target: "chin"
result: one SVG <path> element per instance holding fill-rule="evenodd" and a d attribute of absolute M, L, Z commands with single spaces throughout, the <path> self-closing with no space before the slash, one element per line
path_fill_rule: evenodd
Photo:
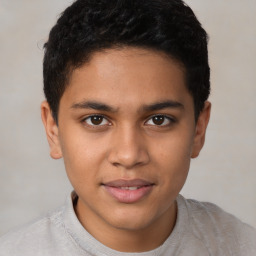
<path fill-rule="evenodd" d="M 130 211 L 126 211 L 128 210 L 123 211 L 113 212 L 110 219 L 108 220 L 109 224 L 116 228 L 121 230 L 134 231 L 142 230 L 150 226 L 154 221 L 154 217 L 152 216 L 148 216 L 148 212 L 145 211 L 141 212 L 137 209 L 138 210 Z"/>

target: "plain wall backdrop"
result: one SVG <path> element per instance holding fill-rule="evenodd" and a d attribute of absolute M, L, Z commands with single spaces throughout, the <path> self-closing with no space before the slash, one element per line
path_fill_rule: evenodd
<path fill-rule="evenodd" d="M 54 25 L 58 16 L 72 1 L 68 0 L 0 0 L 0 235 L 12 228 L 31 220 L 62 204 L 71 190 L 65 171 L 62 160 L 52 160 L 49 156 L 48 146 L 40 116 L 40 103 L 44 98 L 43 93 L 42 70 L 43 44 L 47 39 L 50 28 Z M 212 103 L 212 113 L 205 146 L 198 159 L 192 160 L 190 173 L 184 188 L 181 193 L 186 197 L 215 203 L 251 225 L 256 226 L 256 65 L 256 0 L 187 0 L 188 5 L 192 8 L 210 37 L 209 46 L 209 54 L 211 69 L 211 79 L 212 91 L 210 99 Z"/>

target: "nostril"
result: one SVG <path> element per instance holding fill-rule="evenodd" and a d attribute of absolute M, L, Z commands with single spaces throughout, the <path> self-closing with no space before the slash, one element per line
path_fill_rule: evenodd
<path fill-rule="evenodd" d="M 149 160 L 149 155 L 147 151 L 148 150 L 145 141 L 140 133 L 140 130 L 129 125 L 130 126 L 121 126 L 112 134 L 113 136 L 111 142 L 112 142 L 109 149 L 108 161 L 113 165 L 117 167 L 123 167 L 128 169 L 141 165 L 146 164 Z"/>
<path fill-rule="evenodd" d="M 112 152 L 109 157 L 109 161 L 113 166 L 118 167 L 122 167 L 126 169 L 130 169 L 135 167 L 136 166 L 144 165 L 148 163 L 149 161 L 149 155 L 145 150 L 141 150 L 141 151 L 134 152 L 131 154 L 121 154 L 121 152 Z"/>

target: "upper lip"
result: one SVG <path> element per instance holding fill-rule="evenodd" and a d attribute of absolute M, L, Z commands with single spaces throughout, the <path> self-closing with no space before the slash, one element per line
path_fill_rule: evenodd
<path fill-rule="evenodd" d="M 142 179 L 134 179 L 130 180 L 118 179 L 119 180 L 114 180 L 103 184 L 103 185 L 111 187 L 137 187 L 148 186 L 153 185 L 153 183 Z"/>

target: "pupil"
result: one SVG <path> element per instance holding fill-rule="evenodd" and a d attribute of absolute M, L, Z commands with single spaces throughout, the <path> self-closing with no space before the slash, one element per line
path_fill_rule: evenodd
<path fill-rule="evenodd" d="M 163 124 L 164 120 L 164 116 L 157 116 L 153 117 L 153 120 L 154 124 L 159 125 Z"/>
<path fill-rule="evenodd" d="M 103 119 L 103 117 L 99 116 L 94 116 L 91 118 L 91 122 L 95 125 L 97 125 L 101 124 L 101 123 Z"/>

